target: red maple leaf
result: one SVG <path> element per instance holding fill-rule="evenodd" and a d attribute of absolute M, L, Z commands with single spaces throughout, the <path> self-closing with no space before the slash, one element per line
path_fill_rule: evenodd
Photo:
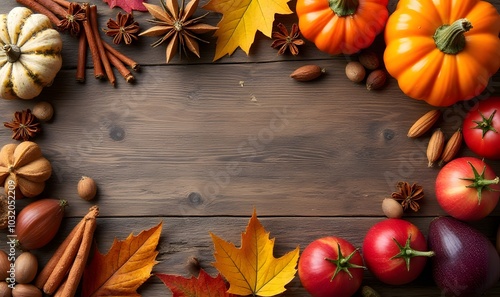
<path fill-rule="evenodd" d="M 142 4 L 147 1 L 145 0 L 103 0 L 104 2 L 108 4 L 110 8 L 119 7 L 126 11 L 127 13 L 131 13 L 133 10 L 142 11 L 147 11 L 146 7 Z"/>
<path fill-rule="evenodd" d="M 156 274 L 172 292 L 174 297 L 204 296 L 223 297 L 234 297 L 235 295 L 227 293 L 227 286 L 224 280 L 220 274 L 213 278 L 202 269 L 201 268 L 198 278 L 193 277 L 189 278 L 182 277 L 184 276 L 161 274 Z"/>

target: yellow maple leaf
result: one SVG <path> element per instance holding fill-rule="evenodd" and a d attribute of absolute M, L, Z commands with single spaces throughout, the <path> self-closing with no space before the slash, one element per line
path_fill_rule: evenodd
<path fill-rule="evenodd" d="M 162 221 L 158 225 L 135 236 L 131 233 L 123 242 L 115 239 L 111 248 L 106 255 L 101 254 L 96 248 L 91 262 L 86 269 L 83 277 L 82 296 L 87 297 L 110 296 L 142 296 L 135 291 L 151 276 L 152 267 L 159 262 L 155 260 L 158 253 L 156 250 L 160 237 L 162 226 Z"/>
<path fill-rule="evenodd" d="M 291 0 L 210 0 L 203 8 L 221 13 L 223 16 L 221 20 L 218 24 L 219 29 L 215 32 L 215 36 L 217 36 L 216 49 L 214 61 L 219 59 L 227 54 L 230 55 L 240 46 L 247 55 L 254 40 L 257 30 L 262 32 L 266 36 L 271 38 L 273 22 L 276 14 L 291 14 L 292 12 L 287 3 Z"/>
<path fill-rule="evenodd" d="M 214 243 L 215 251 L 214 255 L 216 262 L 212 264 L 226 279 L 230 285 L 228 292 L 233 294 L 245 296 L 247 295 L 272 296 L 282 293 L 286 290 L 284 286 L 290 282 L 294 277 L 296 273 L 296 267 L 299 255 L 299 247 L 292 251 L 277 259 L 273 257 L 274 239 L 269 239 L 269 232 L 266 231 L 257 218 L 255 209 L 253 214 L 246 229 L 242 234 L 241 239 L 241 248 L 236 248 L 234 244 L 227 242 L 211 233 L 210 234 Z"/>

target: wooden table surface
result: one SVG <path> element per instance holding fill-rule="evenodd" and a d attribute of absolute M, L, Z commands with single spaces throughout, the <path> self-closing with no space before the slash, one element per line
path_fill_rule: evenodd
<path fill-rule="evenodd" d="M 192 56 L 174 59 L 165 65 L 165 47 L 150 48 L 154 38 L 142 37 L 132 46 L 120 45 L 119 49 L 139 62 L 141 68 L 135 84 L 128 84 L 117 74 L 117 87 L 94 79 L 89 58 L 86 83 L 80 84 L 75 81 L 77 40 L 64 33 L 63 67 L 52 85 L 33 101 L 0 101 L 1 121 L 10 121 L 15 111 L 32 107 L 37 101 L 50 101 L 57 112 L 52 122 L 43 124 L 43 133 L 35 139 L 53 165 L 53 173 L 42 196 L 67 199 L 70 205 L 58 235 L 52 243 L 36 252 L 41 262 L 45 262 L 68 232 L 93 204 L 77 197 L 76 184 L 82 175 L 92 176 L 100 187 L 95 202 L 100 208 L 96 240 L 100 251 L 107 252 L 114 238 L 124 239 L 129 233 L 151 228 L 163 220 L 164 225 L 159 247 L 158 263 L 153 272 L 188 275 L 185 264 L 190 255 L 198 257 L 203 268 L 213 275 L 216 271 L 211 264 L 214 260 L 210 231 L 238 246 L 254 207 L 264 227 L 276 238 L 275 256 L 280 256 L 300 245 L 302 250 L 314 239 L 330 235 L 343 237 L 359 247 L 368 229 L 375 223 L 384 219 L 380 202 L 393 192 L 398 181 L 416 182 L 424 187 L 425 197 L 420 212 L 407 214 L 406 219 L 416 224 L 426 235 L 430 220 L 444 214 L 434 196 L 434 181 L 440 168 L 428 168 L 425 151 L 429 136 L 411 140 L 406 135 L 409 127 L 418 117 L 432 108 L 426 103 L 408 98 L 400 90 L 395 80 L 390 78 L 384 90 L 368 92 L 363 85 L 351 83 L 344 75 L 344 67 L 353 57 L 328 55 L 318 51 L 311 42 L 300 48 L 300 56 L 279 55 L 270 45 L 272 41 L 259 32 L 248 56 L 241 49 L 213 63 L 215 39 L 208 36 L 211 43 L 201 45 L 201 60 Z M 382 284 L 367 271 L 364 283 L 374 287 L 384 296 L 442 296 L 427 271 L 412 284 L 397 287 Z M 443 109 L 444 116 L 439 125 L 448 137 L 460 126 L 463 117 L 473 104 L 473 100 Z M 313 63 L 325 68 L 327 73 L 320 80 L 300 84 L 288 77 L 299 66 Z M 493 240 L 500 221 L 500 206 L 488 218 L 472 224 Z M 138 291 L 144 296 L 171 296 L 170 291 L 153 276 Z M 98 7 L 101 27 L 121 9 L 111 9 L 101 0 L 92 0 Z M 306 296 L 297 275 L 282 296 Z M 482 97 L 500 93 L 500 74 L 496 73 Z M 135 12 L 134 16 L 143 30 L 150 27 L 148 13 Z M 0 131 L 1 144 L 13 142 L 10 131 L 5 128 Z M 283 22 L 289 27 L 297 18 L 293 15 L 277 16 L 276 22 Z M 13 0 L 3 0 L 0 12 L 5 13 L 18 4 Z M 211 12 L 205 22 L 216 25 L 221 16 Z M 371 48 L 380 53 L 384 50 L 380 36 Z M 500 296 L 499 284 L 485 296 Z M 496 171 L 500 173 L 500 162 L 488 161 Z M 500 0 L 488 0 L 499 9 Z M 389 9 L 393 11 L 397 1 L 390 1 Z M 474 155 L 465 148 L 460 155 Z M 19 208 L 29 201 L 19 200 Z"/>

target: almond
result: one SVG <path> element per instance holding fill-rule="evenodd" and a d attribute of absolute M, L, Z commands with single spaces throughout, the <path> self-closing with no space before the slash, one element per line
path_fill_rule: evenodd
<path fill-rule="evenodd" d="M 429 131 L 432 126 L 437 122 L 441 115 L 441 111 L 436 109 L 437 110 L 431 110 L 426 113 L 418 119 L 417 120 L 410 128 L 407 135 L 408 137 L 413 138 L 419 137 L 426 133 L 428 131 Z"/>
<path fill-rule="evenodd" d="M 459 128 L 450 138 L 446 144 L 444 149 L 442 155 L 441 159 L 439 163 L 439 166 L 441 166 L 445 163 L 450 162 L 458 153 L 461 147 L 463 139 L 463 137 L 461 129 Z"/>
<path fill-rule="evenodd" d="M 387 79 L 387 75 L 386 71 L 381 69 L 379 69 L 372 71 L 368 76 L 366 82 L 366 88 L 369 90 L 377 90 L 382 88 L 385 84 Z"/>
<path fill-rule="evenodd" d="M 434 166 L 434 162 L 438 161 L 443 151 L 445 140 L 444 134 L 441 129 L 436 129 L 432 135 L 430 139 L 428 144 L 427 151 L 428 166 L 430 167 Z"/>
<path fill-rule="evenodd" d="M 35 286 L 31 284 L 16 284 L 13 290 L 12 291 L 12 296 L 15 297 L 42 297 L 42 291 Z"/>
<path fill-rule="evenodd" d="M 305 81 L 310 81 L 315 79 L 322 75 L 324 72 L 325 74 L 325 69 L 322 69 L 320 66 L 316 65 L 306 65 L 298 68 L 290 75 L 290 77 L 298 81 L 304 82 Z"/>
<path fill-rule="evenodd" d="M 1 281 L 0 284 L 0 296 L 3 297 L 11 297 L 12 295 L 12 291 L 7 282 L 3 281 Z"/>

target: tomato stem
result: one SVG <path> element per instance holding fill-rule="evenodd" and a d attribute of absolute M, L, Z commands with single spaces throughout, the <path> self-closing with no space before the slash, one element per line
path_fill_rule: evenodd
<path fill-rule="evenodd" d="M 482 131 L 482 138 L 484 138 L 487 132 L 491 131 L 495 133 L 498 133 L 493 124 L 493 119 L 497 111 L 498 110 L 494 110 L 491 115 L 487 118 L 479 111 L 478 111 L 482 119 L 479 121 L 472 121 L 478 125 L 474 127 L 472 128 L 474 129 L 481 129 Z"/>
<path fill-rule="evenodd" d="M 435 31 L 434 38 L 435 43 L 438 49 L 447 54 L 457 54 L 462 51 L 465 47 L 466 42 L 464 34 L 472 28 L 472 24 L 465 18 L 457 20 L 450 25 L 442 25 Z"/>
<path fill-rule="evenodd" d="M 364 268 L 366 267 L 355 264 L 353 264 L 349 262 L 356 252 L 358 252 L 358 249 L 355 250 L 350 254 L 346 257 L 342 256 L 341 248 L 339 243 L 337 243 L 338 249 L 338 258 L 334 260 L 334 259 L 325 258 L 325 260 L 330 262 L 336 265 L 336 269 L 330 281 L 334 281 L 332 280 L 342 271 L 346 272 L 352 280 L 353 277 L 349 270 L 351 268 L 361 268 L 366 269 Z"/>
<path fill-rule="evenodd" d="M 9 63 L 13 63 L 17 61 L 19 58 L 21 54 L 21 50 L 20 49 L 17 45 L 11 44 L 4 44 L 2 48 L 6 55 L 7 55 L 7 59 Z"/>
<path fill-rule="evenodd" d="M 391 256 L 391 260 L 393 259 L 402 258 L 405 260 L 407 271 L 410 271 L 410 262 L 411 258 L 416 257 L 424 256 L 426 257 L 430 257 L 434 256 L 434 252 L 432 251 L 421 251 L 415 250 L 410 246 L 411 240 L 411 234 L 410 234 L 407 239 L 405 244 L 403 247 L 394 237 L 393 239 L 396 244 L 400 250 L 400 252 L 392 257 Z"/>
<path fill-rule="evenodd" d="M 359 5 L 359 0 L 328 0 L 330 8 L 335 14 L 341 17 L 351 16 L 351 15 L 355 14 L 356 11 Z"/>
<path fill-rule="evenodd" d="M 478 205 L 480 205 L 482 197 L 482 191 L 485 190 L 491 191 L 495 191 L 495 189 L 490 188 L 489 185 L 495 184 L 499 184 L 500 180 L 498 176 L 491 180 L 485 179 L 486 164 L 483 168 L 482 172 L 480 174 L 477 170 L 472 164 L 471 162 L 468 162 L 472 169 L 474 176 L 473 178 L 462 178 L 462 180 L 467 180 L 473 182 L 469 185 L 465 187 L 468 188 L 473 188 L 477 190 L 478 201 Z"/>

